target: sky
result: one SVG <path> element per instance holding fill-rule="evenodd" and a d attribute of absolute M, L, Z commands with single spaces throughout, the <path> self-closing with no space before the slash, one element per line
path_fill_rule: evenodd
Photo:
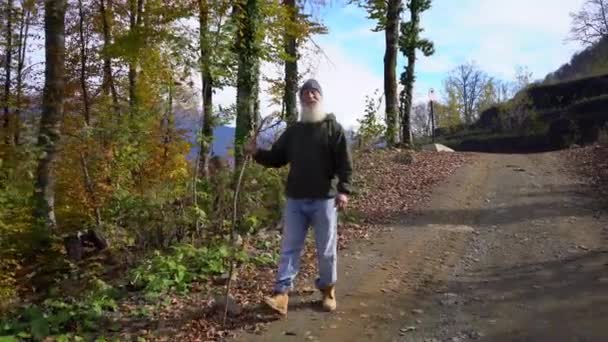
<path fill-rule="evenodd" d="M 546 74 L 567 63 L 573 54 L 583 48 L 578 44 L 566 40 L 571 25 L 569 13 L 580 10 L 584 0 L 434 0 L 431 8 L 421 16 L 422 36 L 434 42 L 436 53 L 430 57 L 418 56 L 414 94 L 415 102 L 427 101 L 429 88 L 434 88 L 441 99 L 442 81 L 450 70 L 463 63 L 474 61 L 480 68 L 491 76 L 504 80 L 514 80 L 515 68 L 523 65 L 533 73 L 533 79 L 543 79 Z M 347 128 L 353 128 L 364 114 L 365 95 L 372 95 L 377 88 L 382 95 L 383 78 L 384 32 L 372 32 L 376 22 L 367 18 L 365 11 L 353 5 L 347 5 L 345 0 L 329 0 L 330 4 L 314 10 L 314 15 L 328 27 L 329 34 L 313 37 L 313 41 L 324 51 L 305 62 L 315 65 L 312 72 L 304 77 L 315 77 L 320 83 L 324 92 L 324 104 L 326 111 L 334 113 L 340 123 Z M 220 104 L 234 103 L 236 95 L 234 89 L 226 89 L 216 95 L 216 102 Z M 276 109 L 268 106 L 268 96 L 261 93 L 262 116 Z M 402 72 L 404 59 L 400 53 L 397 71 L 397 77 Z M 274 74 L 274 68 L 265 64 L 261 71 L 266 74 Z"/>

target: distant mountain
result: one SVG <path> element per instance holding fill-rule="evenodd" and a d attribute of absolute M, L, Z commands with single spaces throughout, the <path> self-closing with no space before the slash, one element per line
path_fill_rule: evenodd
<path fill-rule="evenodd" d="M 231 126 L 223 125 L 215 128 L 213 133 L 214 135 L 211 154 L 226 157 L 230 155 L 234 144 L 235 127 Z M 184 115 L 176 116 L 176 124 L 177 128 L 183 131 L 187 140 L 192 144 L 192 148 L 188 155 L 188 160 L 194 160 L 197 156 L 199 152 L 199 147 L 196 141 L 197 134 L 200 132 L 200 119 Z M 264 130 L 258 139 L 258 143 L 259 147 L 267 149 L 271 147 L 272 143 L 277 139 L 279 135 L 285 128 L 285 124 L 281 124 L 269 129 Z M 348 142 L 353 144 L 354 134 L 350 130 L 346 132 Z"/>
<path fill-rule="evenodd" d="M 176 117 L 176 127 L 184 133 L 185 137 L 192 147 L 188 155 L 188 160 L 194 160 L 198 155 L 200 148 L 197 142 L 197 137 L 200 133 L 201 126 L 198 118 L 184 117 Z M 228 156 L 233 146 L 234 141 L 235 127 L 223 125 L 215 128 L 213 134 L 213 141 L 211 150 L 211 154 L 224 157 Z"/>
<path fill-rule="evenodd" d="M 201 128 L 200 118 L 186 113 L 181 113 L 181 115 L 176 115 L 176 127 L 183 132 L 187 141 L 192 144 L 192 148 L 188 155 L 188 159 L 193 160 L 197 157 L 200 149 L 196 141 Z M 230 155 L 234 145 L 235 127 L 226 125 L 222 125 L 215 128 L 213 134 L 213 140 L 211 154 L 226 157 Z M 258 142 L 262 148 L 269 148 L 280 132 L 284 129 L 284 125 L 279 125 L 263 132 Z"/>

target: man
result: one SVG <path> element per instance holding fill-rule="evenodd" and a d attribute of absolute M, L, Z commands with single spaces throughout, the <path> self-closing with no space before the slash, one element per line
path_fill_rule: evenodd
<path fill-rule="evenodd" d="M 335 286 L 337 279 L 337 211 L 346 207 L 351 189 L 352 162 L 344 131 L 333 115 L 327 115 L 322 108 L 323 91 L 316 80 L 311 79 L 304 83 L 299 92 L 301 107 L 301 116 L 300 121 L 289 126 L 269 150 L 259 150 L 254 140 L 246 145 L 246 153 L 252 154 L 257 162 L 268 167 L 280 167 L 289 164 L 290 168 L 286 188 L 287 201 L 284 211 L 284 222 L 280 261 L 273 295 L 264 299 L 265 303 L 273 309 L 283 315 L 287 314 L 288 302 L 288 292 L 292 289 L 294 280 L 299 270 L 300 258 L 309 225 L 313 227 L 316 245 L 319 276 L 315 283 L 322 294 L 323 307 L 327 312 L 336 310 Z"/>

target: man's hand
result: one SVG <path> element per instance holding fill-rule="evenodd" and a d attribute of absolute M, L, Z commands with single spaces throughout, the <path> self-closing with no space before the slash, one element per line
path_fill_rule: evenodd
<path fill-rule="evenodd" d="M 345 209 L 348 203 L 348 196 L 344 194 L 340 193 L 335 197 L 336 206 L 338 209 L 339 210 Z"/>
<path fill-rule="evenodd" d="M 255 137 L 252 137 L 244 146 L 244 151 L 246 155 L 254 155 L 257 151 L 257 143 Z"/>

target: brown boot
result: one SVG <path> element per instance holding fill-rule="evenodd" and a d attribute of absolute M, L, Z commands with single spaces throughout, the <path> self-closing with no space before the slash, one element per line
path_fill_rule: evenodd
<path fill-rule="evenodd" d="M 287 315 L 288 307 L 288 294 L 286 293 L 277 293 L 273 295 L 274 296 L 264 298 L 264 302 L 272 309 L 277 312 L 283 315 Z"/>
<path fill-rule="evenodd" d="M 334 286 L 330 286 L 320 290 L 321 291 L 323 296 L 322 301 L 322 305 L 324 310 L 330 312 L 334 311 L 335 310 L 337 305 L 336 301 L 335 292 L 335 288 Z"/>

